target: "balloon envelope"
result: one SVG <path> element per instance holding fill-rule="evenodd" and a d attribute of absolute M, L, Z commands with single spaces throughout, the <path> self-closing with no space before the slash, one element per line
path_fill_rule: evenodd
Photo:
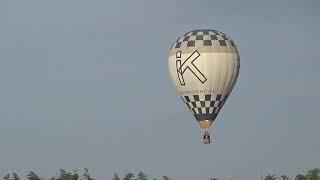
<path fill-rule="evenodd" d="M 214 30 L 195 30 L 186 33 L 175 41 L 170 50 L 168 61 L 169 72 L 172 81 L 178 93 L 183 101 L 187 106 L 198 122 L 202 129 L 208 129 L 217 116 L 231 92 L 236 82 L 239 73 L 240 63 L 239 55 L 236 47 L 231 38 L 224 33 Z"/>

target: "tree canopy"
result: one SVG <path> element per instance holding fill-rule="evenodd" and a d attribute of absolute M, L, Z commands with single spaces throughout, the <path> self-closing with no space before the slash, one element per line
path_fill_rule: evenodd
<path fill-rule="evenodd" d="M 71 172 L 69 172 L 63 169 L 60 169 L 56 175 L 48 179 L 51 180 L 97 180 L 88 172 L 90 171 L 86 168 L 81 171 L 75 170 Z M 278 176 L 274 174 L 268 174 L 267 176 L 263 177 L 263 180 L 320 180 L 320 170 L 319 168 L 309 169 L 306 173 L 300 173 L 298 174 L 294 177 L 290 178 L 290 177 L 286 175 L 282 175 Z M 125 174 L 121 177 L 118 173 L 114 172 L 112 180 L 173 180 L 173 179 L 167 176 L 163 176 L 160 178 L 155 178 L 149 179 L 147 175 L 143 171 L 139 171 L 136 176 L 133 172 L 129 172 Z M 4 180 L 44 180 L 47 178 L 43 178 L 38 175 L 33 171 L 30 171 L 26 176 L 25 178 L 21 178 L 18 174 L 14 172 L 11 174 L 7 174 L 1 179 Z M 214 178 L 213 179 L 212 177 L 207 179 L 211 180 L 223 180 L 221 179 Z"/>

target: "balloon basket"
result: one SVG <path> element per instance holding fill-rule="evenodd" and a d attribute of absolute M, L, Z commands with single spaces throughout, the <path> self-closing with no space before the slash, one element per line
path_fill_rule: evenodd
<path fill-rule="evenodd" d="M 210 135 L 207 131 L 205 131 L 202 142 L 204 144 L 210 144 L 211 143 L 210 140 L 211 142 Z"/>

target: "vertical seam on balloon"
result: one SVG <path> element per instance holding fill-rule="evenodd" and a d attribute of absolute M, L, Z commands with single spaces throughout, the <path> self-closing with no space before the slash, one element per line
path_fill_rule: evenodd
<path fill-rule="evenodd" d="M 229 83 L 227 85 L 225 93 L 225 98 L 227 98 L 231 90 L 231 88 L 230 90 L 233 81 L 234 65 L 235 60 L 234 60 L 233 56 L 232 56 L 231 60 L 232 58 L 231 63 L 229 60 L 228 69 L 228 79 L 230 75 L 230 78 Z M 223 100 L 226 101 L 226 100 L 227 99 Z"/>
<path fill-rule="evenodd" d="M 227 62 L 227 69 L 226 67 L 227 71 L 226 73 L 227 75 L 223 88 L 223 92 L 221 93 L 225 96 L 223 97 L 226 97 L 228 89 L 227 90 L 229 76 L 230 76 L 229 72 L 231 71 L 229 71 L 230 67 L 230 60 L 229 62 L 230 58 L 231 57 L 227 56 L 227 59 L 225 59 Z"/>
<path fill-rule="evenodd" d="M 238 58 L 238 54 L 234 54 L 234 56 L 236 56 L 234 63 L 235 61 L 235 65 L 233 69 L 234 73 L 232 84 L 229 94 L 231 94 L 231 92 L 233 89 L 236 83 L 237 78 L 239 73 L 239 67 L 238 69 L 239 65 L 240 62 L 238 60 L 239 56 Z"/>

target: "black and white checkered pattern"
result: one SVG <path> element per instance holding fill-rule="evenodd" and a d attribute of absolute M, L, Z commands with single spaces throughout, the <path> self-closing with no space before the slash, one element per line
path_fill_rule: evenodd
<path fill-rule="evenodd" d="M 214 30 L 197 30 L 186 33 L 185 35 L 184 35 L 178 38 L 176 42 L 172 45 L 171 49 L 184 48 L 189 48 L 197 46 L 201 46 L 208 47 L 213 46 L 231 47 L 235 47 L 234 42 L 225 34 L 221 32 Z"/>
<path fill-rule="evenodd" d="M 186 104 L 189 108 L 191 112 L 195 115 L 196 114 L 217 114 L 223 105 L 224 103 L 224 99 L 221 94 L 204 94 L 202 95 L 195 95 L 183 96 L 181 97 L 182 99 Z"/>

